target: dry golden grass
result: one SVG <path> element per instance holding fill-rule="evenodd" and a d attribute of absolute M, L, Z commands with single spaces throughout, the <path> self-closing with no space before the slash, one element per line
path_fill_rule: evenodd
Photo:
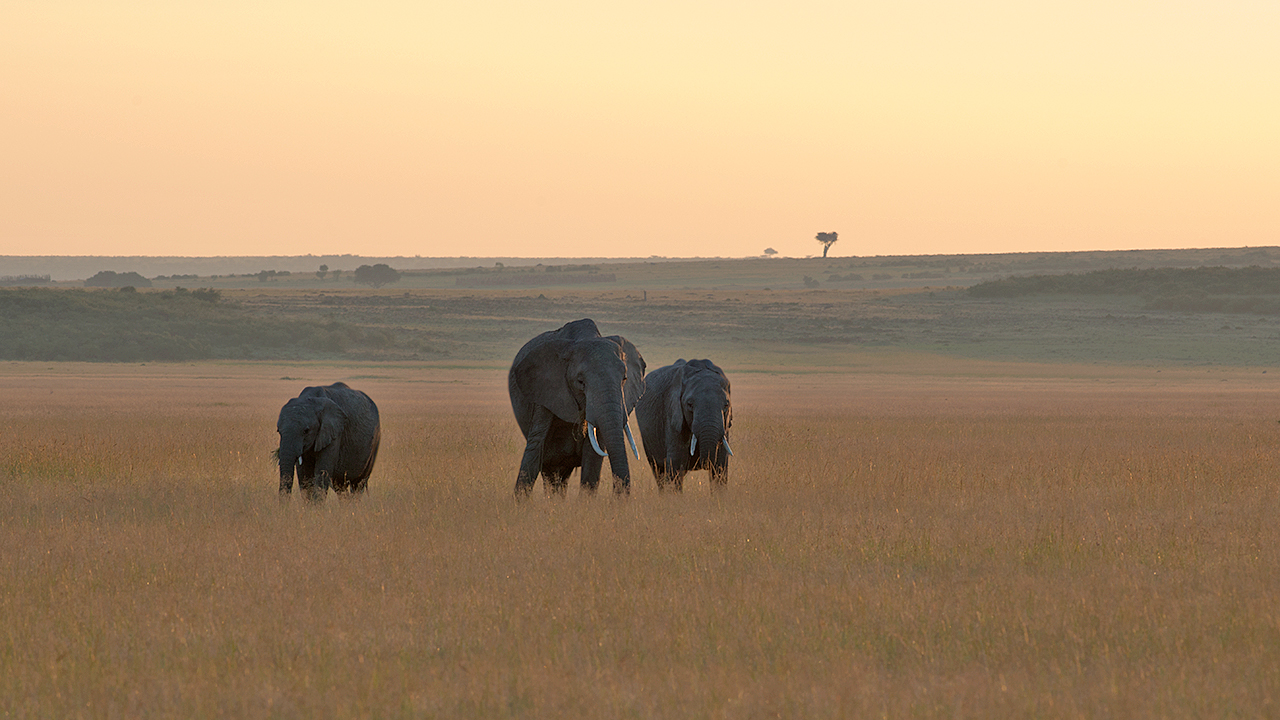
<path fill-rule="evenodd" d="M 860 374 L 735 375 L 735 464 L 728 492 L 712 496 L 702 474 L 691 476 L 682 497 L 658 496 L 646 467 L 637 470 L 631 499 L 511 500 L 522 443 L 506 402 L 503 372 L 420 367 L 0 365 L 6 408 L 0 423 L 0 619 L 0 715 L 8 717 L 1100 717 L 1259 717 L 1280 714 L 1280 538 L 1275 471 L 1280 412 L 1280 377 L 1252 373 L 1013 367 L 895 362 Z M 338 379 L 365 390 L 380 404 L 385 429 L 382 455 L 363 503 L 278 504 L 270 453 L 278 407 L 304 385 Z"/>

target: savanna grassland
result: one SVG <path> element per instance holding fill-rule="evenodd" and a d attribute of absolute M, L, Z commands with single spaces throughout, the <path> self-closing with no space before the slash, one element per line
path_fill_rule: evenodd
<path fill-rule="evenodd" d="M 946 357 L 914 350 L 849 354 L 838 367 L 820 361 L 837 351 L 815 342 L 815 354 L 770 367 L 768 346 L 742 360 L 713 354 L 734 380 L 734 462 L 728 491 L 712 495 L 702 473 L 688 478 L 683 496 L 658 496 L 647 467 L 636 470 L 631 498 L 575 496 L 516 504 L 511 493 L 522 444 L 505 395 L 505 366 L 499 361 L 148 364 L 0 363 L 5 402 L 0 431 L 0 715 L 8 717 L 657 717 L 1262 717 L 1280 714 L 1280 535 L 1276 469 L 1280 429 L 1280 376 L 1254 367 L 1014 363 Z M 278 407 L 304 385 L 340 380 L 367 391 L 382 408 L 383 446 L 367 497 L 362 502 L 278 503 L 271 457 Z M 670 336 L 652 351 L 640 344 L 654 368 L 679 342 Z"/>

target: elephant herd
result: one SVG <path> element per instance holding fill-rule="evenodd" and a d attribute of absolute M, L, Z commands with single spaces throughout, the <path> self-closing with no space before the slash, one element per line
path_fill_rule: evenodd
<path fill-rule="evenodd" d="M 581 319 L 534 337 L 519 350 L 508 373 L 508 387 L 514 415 L 526 442 L 515 484 L 516 498 L 528 497 L 539 475 L 548 495 L 565 495 L 570 474 L 579 467 L 581 488 L 593 494 L 598 487 L 605 457 L 609 458 L 615 494 L 629 494 L 631 478 L 626 445 L 638 460 L 639 454 L 627 420 L 634 409 L 646 455 L 660 491 L 681 491 L 684 476 L 690 471 L 708 470 L 714 487 L 722 487 L 728 480 L 728 459 L 732 454 L 727 435 L 732 422 L 729 379 L 711 360 L 680 360 L 646 375 L 646 363 L 637 348 L 622 336 L 601 336 L 593 319 Z M 308 387 L 282 407 L 277 424 L 281 497 L 291 494 L 296 471 L 300 490 L 310 500 L 322 500 L 331 486 L 336 492 L 364 493 L 376 459 L 380 440 L 378 407 L 367 395 L 340 382 L 326 387 Z"/>

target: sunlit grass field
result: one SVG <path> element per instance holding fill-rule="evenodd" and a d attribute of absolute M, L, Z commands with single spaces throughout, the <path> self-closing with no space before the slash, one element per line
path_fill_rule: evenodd
<path fill-rule="evenodd" d="M 637 461 L 631 498 L 598 497 L 512 499 L 522 443 L 505 395 L 505 370 L 371 364 L 346 366 L 246 364 L 152 365 L 0 364 L 5 407 L 0 426 L 0 717 L 81 717 L 554 717 L 1259 717 L 1280 715 L 1280 533 L 1276 453 L 1280 438 L 1280 375 L 1243 370 L 1099 368 L 969 363 L 913 355 L 845 372 L 734 372 L 734 457 L 728 491 L 712 495 L 703 472 L 687 478 L 683 496 L 658 496 L 647 467 Z M 357 504 L 330 499 L 319 509 L 278 501 L 272 460 L 275 414 L 302 386 L 340 380 L 369 393 L 381 407 L 384 441 L 368 497 Z"/>

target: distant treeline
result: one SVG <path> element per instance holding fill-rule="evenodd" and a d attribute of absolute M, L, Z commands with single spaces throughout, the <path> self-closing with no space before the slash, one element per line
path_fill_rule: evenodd
<path fill-rule="evenodd" d="M 43 275 L 19 275 L 15 276 L 11 275 L 0 276 L 0 286 L 22 286 L 43 285 L 51 283 L 51 276 L 47 274 Z"/>
<path fill-rule="evenodd" d="M 151 292 L 127 287 L 113 290 L 86 290 L 30 288 L 0 289 L 0 359 L 48 361 L 113 361 L 117 362 L 332 357 L 355 352 L 366 354 L 395 346 L 395 336 L 388 330 L 361 327 L 337 321 L 295 320 L 257 315 L 237 304 L 225 301 L 217 290 L 206 289 Z"/>
<path fill-rule="evenodd" d="M 1151 309 L 1215 312 L 1242 312 L 1280 315 L 1280 269 L 1253 266 L 1242 268 L 1212 267 L 1189 268 L 1111 269 L 1077 274 L 1016 276 L 980 283 L 969 288 L 970 296 L 982 298 L 1007 298 L 1037 295 L 1115 295 L 1144 297 Z"/>

